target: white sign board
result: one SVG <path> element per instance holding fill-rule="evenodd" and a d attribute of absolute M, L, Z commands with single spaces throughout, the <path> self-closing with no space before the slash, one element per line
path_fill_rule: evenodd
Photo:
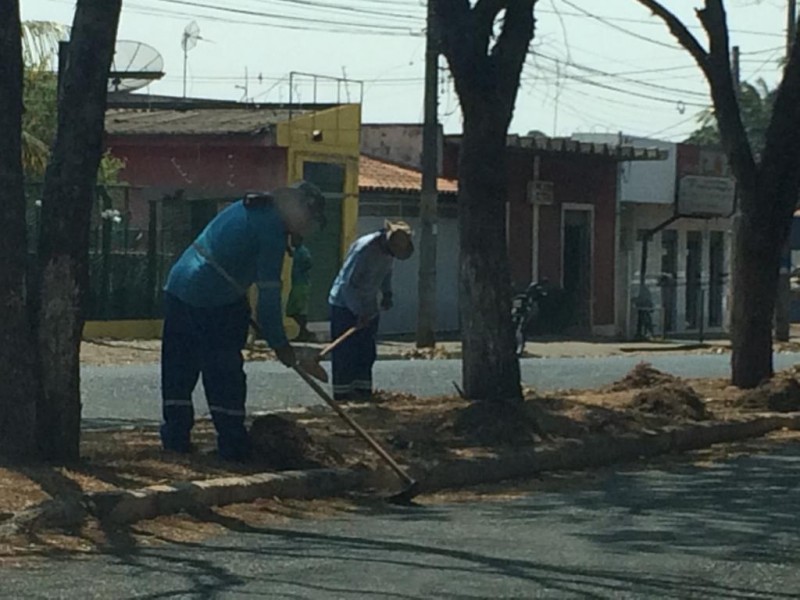
<path fill-rule="evenodd" d="M 696 176 L 685 176 L 680 179 L 677 206 L 677 213 L 684 216 L 725 217 L 729 216 L 734 212 L 735 204 L 735 179 L 724 177 Z"/>
<path fill-rule="evenodd" d="M 554 202 L 554 186 L 553 182 L 547 181 L 530 181 L 528 184 L 528 199 L 531 204 L 546 205 L 552 205 Z"/>

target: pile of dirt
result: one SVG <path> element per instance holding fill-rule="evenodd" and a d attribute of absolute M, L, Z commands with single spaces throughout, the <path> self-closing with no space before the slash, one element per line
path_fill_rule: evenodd
<path fill-rule="evenodd" d="M 254 458 L 258 462 L 275 470 L 286 470 L 318 468 L 335 466 L 341 462 L 341 457 L 328 448 L 316 443 L 305 428 L 293 421 L 276 415 L 265 415 L 254 418 L 251 426 L 250 437 Z"/>
<path fill-rule="evenodd" d="M 757 410 L 781 412 L 791 412 L 800 411 L 800 384 L 795 378 L 782 376 L 773 378 L 752 390 L 747 390 L 740 395 L 736 403 L 739 407 Z"/>
<path fill-rule="evenodd" d="M 509 401 L 496 401 L 474 402 L 457 412 L 453 424 L 454 432 L 472 442 L 491 447 L 505 446 L 514 447 L 532 446 L 536 435 L 542 435 L 535 413 L 529 402 Z"/>
<path fill-rule="evenodd" d="M 651 415 L 673 419 L 697 421 L 706 420 L 712 417 L 701 398 L 694 389 L 687 385 L 679 382 L 672 382 L 651 387 L 636 394 L 630 402 L 629 407 L 637 411 Z"/>
<path fill-rule="evenodd" d="M 614 383 L 610 387 L 611 391 L 624 391 L 641 389 L 645 389 L 662 385 L 675 383 L 680 380 L 672 375 L 660 371 L 647 362 L 641 362 L 634 367 L 624 378 Z"/>

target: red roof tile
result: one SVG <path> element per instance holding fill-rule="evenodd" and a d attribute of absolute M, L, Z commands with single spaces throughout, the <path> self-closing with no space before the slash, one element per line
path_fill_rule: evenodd
<path fill-rule="evenodd" d="M 386 191 L 412 193 L 421 191 L 421 174 L 419 170 L 363 155 L 361 155 L 359 169 L 359 189 L 366 191 Z M 457 181 L 452 179 L 438 178 L 437 185 L 439 193 L 450 194 L 456 194 L 458 190 Z"/>

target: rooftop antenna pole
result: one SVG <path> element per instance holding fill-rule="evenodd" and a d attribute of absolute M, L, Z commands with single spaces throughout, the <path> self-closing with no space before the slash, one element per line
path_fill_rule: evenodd
<path fill-rule="evenodd" d="M 248 69 L 249 68 L 245 67 L 245 76 L 244 85 L 235 85 L 235 89 L 242 89 L 244 93 L 243 97 L 241 101 L 247 103 L 249 96 L 249 82 Z"/>
<path fill-rule="evenodd" d="M 184 53 L 183 74 L 183 97 L 185 100 L 187 93 L 187 79 L 188 57 L 188 52 L 196 46 L 199 39 L 201 39 L 199 26 L 196 21 L 191 21 L 186 27 L 183 32 L 181 44 Z"/>

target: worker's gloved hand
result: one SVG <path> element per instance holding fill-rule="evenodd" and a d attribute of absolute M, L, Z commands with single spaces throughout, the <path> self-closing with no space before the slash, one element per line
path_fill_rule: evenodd
<path fill-rule="evenodd" d="M 380 304 L 382 310 L 386 311 L 390 310 L 393 306 L 393 298 L 392 294 L 384 294 L 382 297 L 381 306 Z"/>
<path fill-rule="evenodd" d="M 287 345 L 274 349 L 274 350 L 279 361 L 284 365 L 288 367 L 294 367 L 297 361 L 294 349 L 290 344 L 285 344 Z"/>
<path fill-rule="evenodd" d="M 358 317 L 356 325 L 357 329 L 364 329 L 369 327 L 374 317 L 373 315 L 362 315 Z"/>

